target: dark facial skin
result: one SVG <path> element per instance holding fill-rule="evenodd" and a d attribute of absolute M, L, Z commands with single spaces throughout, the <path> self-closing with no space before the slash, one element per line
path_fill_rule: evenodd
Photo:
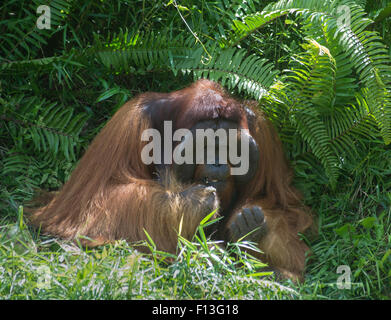
<path fill-rule="evenodd" d="M 223 191 L 227 192 L 230 183 L 234 183 L 235 187 L 240 187 L 248 183 L 254 176 L 258 169 L 259 155 L 259 149 L 254 139 L 249 135 L 249 169 L 247 173 L 243 175 L 239 175 L 231 176 L 231 163 L 221 163 L 218 157 L 219 140 L 217 137 L 215 143 L 216 150 L 214 163 L 208 164 L 205 157 L 204 164 L 184 164 L 180 165 L 174 164 L 173 169 L 179 179 L 184 182 L 194 181 L 208 186 L 212 186 L 216 188 L 219 195 L 222 195 Z M 223 119 L 219 119 L 215 120 L 207 120 L 199 122 L 190 130 L 195 138 L 197 129 L 211 129 L 215 131 L 219 129 L 226 130 L 227 136 L 228 138 L 228 129 L 234 129 L 238 130 L 237 143 L 237 152 L 240 153 L 241 147 L 241 141 L 240 137 L 241 133 L 238 126 L 235 122 Z M 207 141 L 205 138 L 204 154 L 206 157 L 207 145 Z M 235 192 L 234 188 L 230 187 L 231 192 Z"/>
<path fill-rule="evenodd" d="M 230 166 L 227 164 L 219 164 L 217 159 L 215 164 L 197 165 L 195 170 L 194 181 L 197 183 L 215 188 L 220 202 L 220 208 L 223 214 L 229 209 L 236 199 L 236 190 L 234 177 L 230 175 Z"/>

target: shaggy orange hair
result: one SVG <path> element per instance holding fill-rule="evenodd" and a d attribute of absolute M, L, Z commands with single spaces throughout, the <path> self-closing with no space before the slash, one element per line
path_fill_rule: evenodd
<path fill-rule="evenodd" d="M 241 208 L 256 205 L 263 209 L 269 232 L 261 239 L 259 246 L 269 264 L 287 276 L 300 278 L 303 273 L 305 265 L 305 255 L 308 249 L 304 242 L 299 239 L 298 233 L 303 232 L 311 226 L 312 220 L 308 209 L 301 204 L 300 194 L 291 186 L 292 175 L 285 160 L 281 143 L 272 125 L 255 105 L 246 105 L 252 112 L 251 122 L 247 117 L 242 103 L 228 96 L 218 84 L 207 80 L 199 80 L 188 88 L 170 93 L 147 93 L 141 95 L 122 106 L 92 142 L 69 179 L 58 194 L 47 205 L 36 210 L 30 217 L 32 224 L 41 227 L 44 232 L 68 239 L 74 239 L 81 236 L 88 237 L 91 241 L 83 240 L 90 245 L 98 245 L 118 239 L 125 239 L 132 242 L 146 239 L 145 229 L 160 249 L 174 253 L 177 245 L 177 231 L 182 219 L 182 236 L 191 239 L 201 220 L 210 212 L 219 206 L 217 197 L 210 208 L 205 208 L 206 201 L 213 191 L 207 188 L 193 192 L 191 199 L 181 196 L 181 190 L 188 188 L 173 179 L 165 185 L 154 179 L 152 169 L 141 161 L 141 152 L 146 143 L 141 141 L 141 133 L 146 129 L 157 126 L 165 120 L 172 119 L 177 127 L 191 128 L 195 122 L 208 118 L 213 111 L 210 106 L 218 105 L 219 116 L 234 119 L 243 128 L 249 129 L 250 133 L 259 146 L 260 154 L 258 170 L 255 176 L 247 186 L 241 190 L 236 202 L 223 228 L 240 212 Z"/>

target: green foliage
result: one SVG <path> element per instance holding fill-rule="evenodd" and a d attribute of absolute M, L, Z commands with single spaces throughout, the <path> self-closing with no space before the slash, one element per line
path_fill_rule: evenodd
<path fill-rule="evenodd" d="M 10 62 L 18 60 L 23 60 L 28 61 L 38 55 L 40 50 L 43 45 L 47 45 L 47 38 L 59 31 L 58 27 L 61 28 L 68 15 L 72 0 L 51 0 L 44 3 L 51 8 L 51 17 L 50 22 L 51 26 L 51 30 L 36 28 L 36 22 L 37 18 L 34 14 L 39 6 L 42 5 L 42 1 L 36 0 L 32 1 L 8 1 L 3 4 L 1 8 L 3 16 L 12 15 L 12 19 L 2 19 L 1 24 L 2 32 L 0 36 L 0 40 L 2 51 L 2 55 L 0 62 Z"/>
<path fill-rule="evenodd" d="M 323 263 L 309 264 L 309 276 L 304 284 L 302 294 L 304 298 L 312 299 L 322 297 L 332 297 L 336 299 L 344 299 L 353 297 L 367 299 L 374 296 L 385 299 L 389 299 L 389 289 L 391 285 L 390 256 L 391 250 L 387 243 L 390 238 L 390 224 L 391 212 L 389 208 L 376 213 L 373 207 L 366 200 L 361 202 L 366 218 L 356 219 L 360 212 L 352 212 L 348 209 L 342 214 L 338 208 L 326 209 L 327 214 L 319 222 L 323 232 L 317 241 L 313 243 L 314 256 L 309 259 L 314 260 L 321 259 Z M 336 284 L 339 275 L 336 271 L 339 265 L 347 265 L 351 270 L 351 289 L 339 290 Z M 337 201 L 341 203 L 347 201 L 341 197 Z M 354 251 L 354 255 L 349 253 Z M 326 283 L 324 279 L 329 279 Z"/>
<path fill-rule="evenodd" d="M 313 40 L 309 45 L 304 45 L 307 51 L 295 59 L 297 67 L 290 70 L 284 78 L 283 78 L 270 89 L 270 97 L 267 99 L 271 106 L 270 114 L 274 111 L 274 105 L 275 101 L 280 102 L 280 106 L 276 111 L 274 115 L 275 122 L 282 131 L 282 136 L 286 139 L 290 139 L 292 143 L 298 136 L 303 140 L 304 144 L 298 145 L 301 150 L 294 150 L 297 152 L 306 152 L 310 149 L 324 166 L 332 184 L 335 184 L 338 174 L 337 167 L 338 161 L 337 155 L 333 152 L 328 131 L 324 120 L 330 106 L 335 97 L 334 91 L 336 79 L 336 63 L 333 57 L 325 52 L 328 49 L 322 47 Z M 294 135 L 291 134 L 296 131 Z"/>
<path fill-rule="evenodd" d="M 86 114 L 80 113 L 73 117 L 73 108 L 61 108 L 56 106 L 56 103 L 49 104 L 34 97 L 26 100 L 23 96 L 19 96 L 4 105 L 4 110 L 14 116 L 13 120 L 7 127 L 11 137 L 15 141 L 15 145 L 31 145 L 30 150 L 34 153 L 43 153 L 48 154 L 50 159 L 59 154 L 63 156 L 69 161 L 76 161 L 74 150 L 78 143 L 78 136 L 87 119 Z M 17 108 L 17 113 L 12 109 Z M 18 126 L 14 125 L 17 122 Z"/>
<path fill-rule="evenodd" d="M 207 78 L 218 82 L 230 89 L 235 89 L 240 93 L 244 93 L 257 99 L 266 94 L 275 77 L 279 71 L 273 70 L 273 66 L 267 59 L 263 59 L 255 55 L 248 55 L 247 51 L 243 49 L 235 49 L 231 48 L 212 51 L 210 60 L 205 62 L 202 58 L 202 47 L 193 53 L 192 57 L 177 65 L 184 73 L 193 73 L 194 79 Z"/>
<path fill-rule="evenodd" d="M 130 247 L 124 240 L 96 249 L 83 249 L 69 242 L 52 239 L 35 239 L 21 219 L 18 224 L 3 225 L 0 237 L 0 275 L 2 279 L 0 286 L 0 296 L 9 299 L 145 299 L 145 295 L 152 299 L 291 299 L 298 295 L 295 291 L 287 287 L 263 278 L 268 272 L 258 272 L 264 265 L 243 250 L 247 247 L 254 248 L 253 244 L 244 242 L 231 245 L 226 251 L 218 243 L 207 241 L 200 234 L 191 242 L 182 238 L 178 243 L 178 254 L 174 255 L 156 250 L 152 243 L 139 243 L 149 248 L 150 255 L 142 254 Z"/>
<path fill-rule="evenodd" d="M 366 30 L 372 21 L 366 17 L 363 9 L 352 1 L 332 1 L 300 0 L 289 1 L 281 0 L 274 4 L 268 5 L 263 11 L 245 18 L 244 22 L 234 21 L 234 27 L 233 45 L 239 43 L 243 38 L 277 18 L 288 14 L 300 16 L 308 37 L 325 43 L 327 47 L 336 45 L 332 42 L 337 42 L 339 49 L 345 52 L 357 74 L 359 81 L 368 89 L 367 100 L 376 120 L 386 144 L 391 143 L 391 97 L 390 58 L 385 47 L 377 33 Z M 349 19 L 342 17 L 343 12 L 349 12 Z"/>
<path fill-rule="evenodd" d="M 310 261 L 308 280 L 300 290 L 300 297 L 323 298 L 385 297 L 390 290 L 390 226 L 389 216 L 391 181 L 391 89 L 390 48 L 383 44 L 391 42 L 391 20 L 388 1 L 316 0 L 245 1 L 209 0 L 154 1 L 136 0 L 54 0 L 44 3 L 51 7 L 51 30 L 36 28 L 38 1 L 6 0 L 0 6 L 0 207 L 6 230 L 18 216 L 19 206 L 31 198 L 36 188 L 57 190 L 67 178 L 90 141 L 119 107 L 138 93 L 146 91 L 169 91 L 184 87 L 195 79 L 206 77 L 220 82 L 232 93 L 247 99 L 256 99 L 277 128 L 295 172 L 295 181 L 319 219 L 320 238 L 312 243 L 314 254 Z M 181 282 L 175 283 L 174 270 L 164 266 L 154 285 L 176 285 L 180 297 L 209 297 L 208 293 L 177 286 L 189 280 L 183 270 L 195 277 L 191 270 L 203 270 L 211 257 L 206 247 L 201 265 L 191 262 L 201 248 L 182 239 L 181 245 L 187 253 L 176 264 Z M 96 261 L 82 254 L 89 268 L 58 270 L 68 280 L 68 273 L 80 280 L 67 297 L 122 297 L 106 282 L 101 296 L 86 289 L 94 271 L 103 282 L 107 274 L 95 268 Z M 349 264 L 354 273 L 354 281 L 363 284 L 350 292 L 342 292 L 335 287 L 335 268 L 342 264 Z M 121 245 L 121 250 L 113 249 L 111 261 L 101 269 L 111 270 L 116 263 L 124 263 L 129 250 Z M 148 281 L 139 279 L 137 284 L 150 288 L 136 297 L 164 297 L 166 292 L 154 292 L 152 274 Z M 41 261 L 54 261 L 65 253 L 49 249 Z M 14 254 L 13 242 L 2 238 L 5 257 Z M 32 252 L 17 259 L 30 261 L 32 270 L 37 263 Z M 213 254 L 225 263 L 229 263 L 224 253 L 215 248 Z M 31 250 L 40 239 L 26 239 L 22 240 Z M 36 296 L 20 285 L 19 297 Z M 145 258 L 137 270 L 147 270 L 152 262 Z M 25 268 L 26 281 L 33 281 L 36 275 Z M 53 293 L 38 297 L 62 297 L 66 290 Z M 10 281 L 0 288 L 12 296 Z M 241 296 L 261 297 L 247 292 Z M 233 280 L 228 286 L 242 286 Z M 223 297 L 236 296 L 226 291 Z"/>

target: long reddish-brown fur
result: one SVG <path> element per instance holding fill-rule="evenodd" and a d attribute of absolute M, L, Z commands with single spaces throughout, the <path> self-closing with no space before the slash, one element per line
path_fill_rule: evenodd
<path fill-rule="evenodd" d="M 268 227 L 268 234 L 258 243 L 267 262 L 287 276 L 300 277 L 304 271 L 305 257 L 308 248 L 299 238 L 298 233 L 306 230 L 312 223 L 308 208 L 302 206 L 299 194 L 291 185 L 292 176 L 285 159 L 280 141 L 277 134 L 270 123 L 256 106 L 247 105 L 255 114 L 253 123 L 249 125 L 246 120 L 243 104 L 228 96 L 217 83 L 206 80 L 201 80 L 187 88 L 167 94 L 155 93 L 146 93 L 126 103 L 117 112 L 92 142 L 68 181 L 49 204 L 36 210 L 30 217 L 31 223 L 41 227 L 44 232 L 68 239 L 81 238 L 82 242 L 91 245 L 98 245 L 118 239 L 125 239 L 132 242 L 146 239 L 145 231 L 151 236 L 159 249 L 175 253 L 176 249 L 179 225 L 182 224 L 181 235 L 189 239 L 193 236 L 199 223 L 205 216 L 205 207 L 204 203 L 212 191 L 208 189 L 200 190 L 193 194 L 191 199 L 181 196 L 180 191 L 187 187 L 171 178 L 167 186 L 155 180 L 150 168 L 141 161 L 141 151 L 147 142 L 141 142 L 141 132 L 165 120 L 173 120 L 175 128 L 189 128 L 198 121 L 218 116 L 238 119 L 241 127 L 248 129 L 260 148 L 259 168 L 256 175 L 241 192 L 234 210 L 229 219 L 234 219 L 241 208 L 258 204 L 263 210 Z M 220 206 L 217 199 L 209 211 Z"/>

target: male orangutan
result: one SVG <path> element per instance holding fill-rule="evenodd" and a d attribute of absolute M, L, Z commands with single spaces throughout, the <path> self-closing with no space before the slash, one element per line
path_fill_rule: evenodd
<path fill-rule="evenodd" d="M 256 106 L 246 105 L 232 98 L 217 84 L 208 80 L 200 80 L 187 88 L 170 93 L 145 93 L 130 101 L 120 108 L 93 141 L 68 181 L 49 204 L 35 211 L 30 218 L 33 224 L 41 228 L 45 232 L 68 239 L 75 239 L 81 236 L 88 245 L 99 245 L 118 239 L 124 239 L 133 242 L 146 239 L 146 230 L 161 251 L 175 252 L 180 223 L 182 236 L 191 240 L 201 220 L 217 208 L 215 215 L 223 218 L 213 225 L 212 238 L 227 241 L 234 241 L 248 235 L 247 239 L 257 242 L 269 265 L 287 277 L 300 278 L 304 270 L 306 247 L 297 234 L 309 228 L 312 222 L 308 209 L 301 205 L 299 194 L 291 185 L 291 174 L 284 157 L 280 141 L 271 124 Z M 240 135 L 248 135 L 248 170 L 242 174 L 232 175 L 233 163 L 219 159 L 211 163 L 174 163 L 170 157 L 158 155 L 156 163 L 145 163 L 141 157 L 148 142 L 143 134 L 148 128 L 163 135 L 166 123 L 172 124 L 172 130 L 187 129 L 194 134 L 198 128 L 227 132 L 232 129 L 240 130 L 237 136 L 237 145 L 243 144 Z M 162 148 L 173 148 L 163 143 Z"/>

